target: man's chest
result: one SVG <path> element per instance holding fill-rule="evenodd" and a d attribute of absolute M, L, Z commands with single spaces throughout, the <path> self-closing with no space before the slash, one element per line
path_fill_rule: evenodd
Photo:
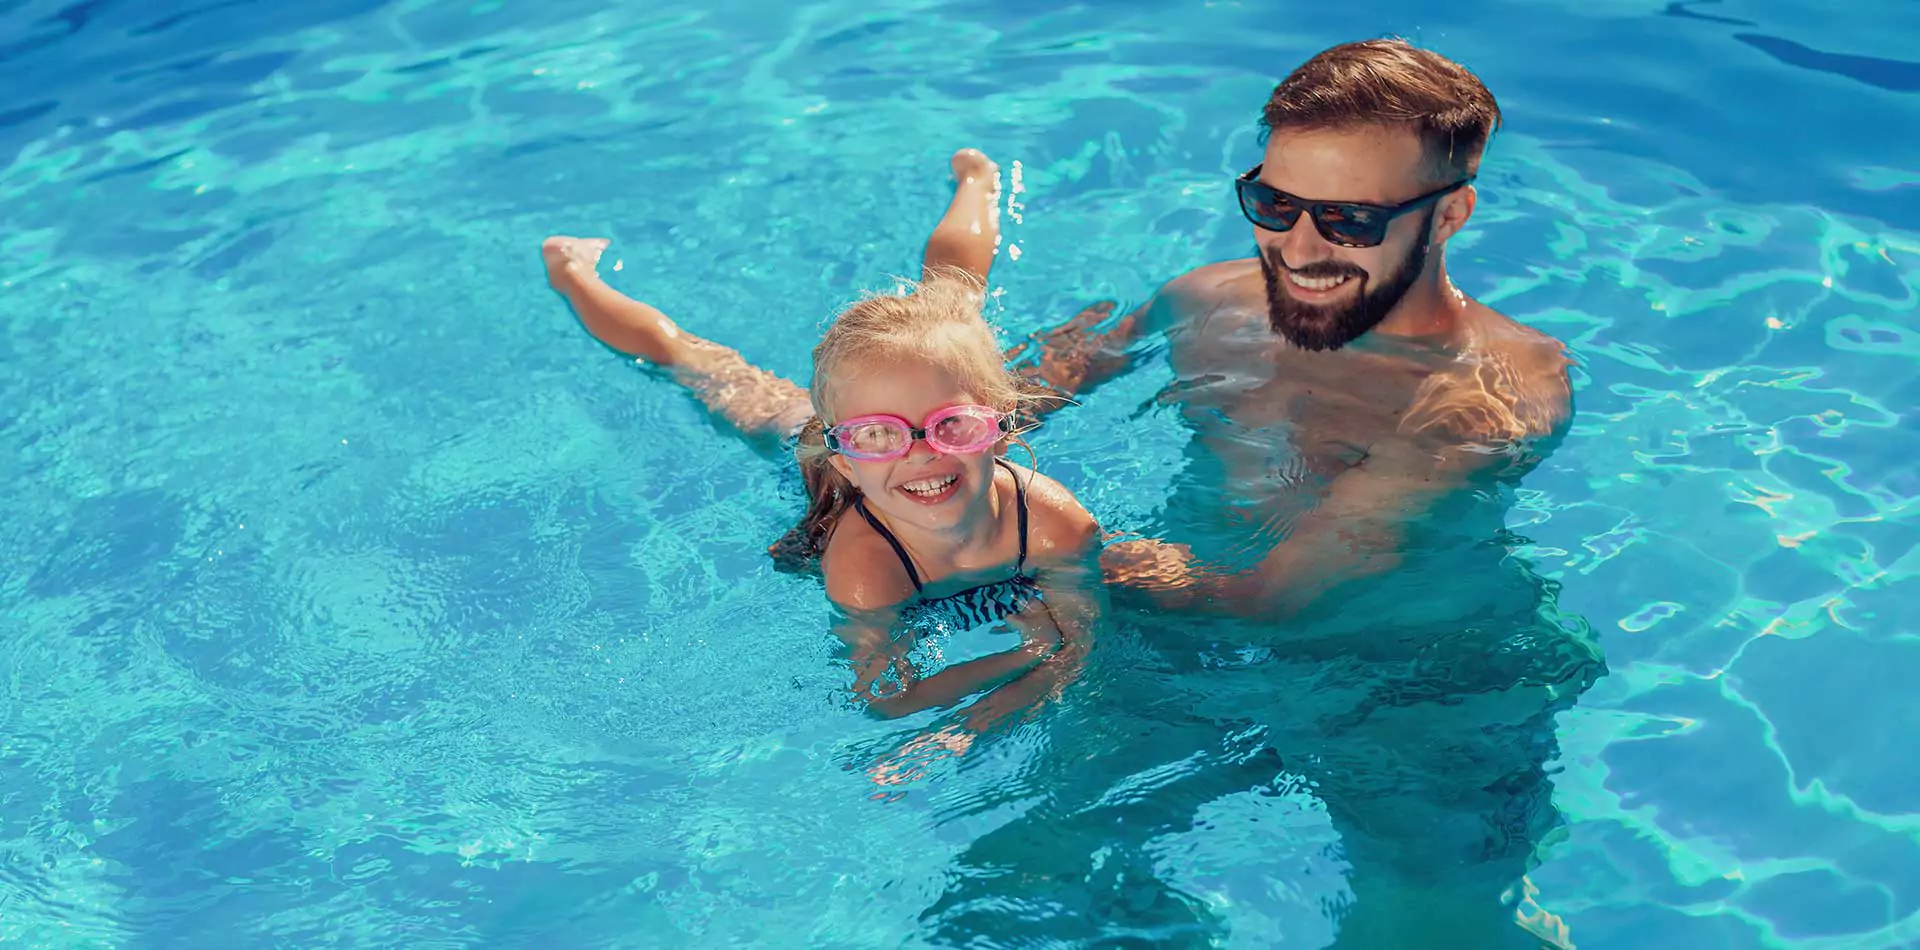
<path fill-rule="evenodd" d="M 1292 457 L 1307 469 L 1329 475 L 1359 463 L 1376 444 L 1403 436 L 1403 421 L 1433 369 L 1412 361 L 1357 353 L 1300 351 L 1277 341 L 1261 328 L 1267 340 L 1253 333 L 1223 334 L 1190 340 L 1169 352 L 1176 379 L 1162 392 L 1161 401 L 1178 405 L 1194 432 L 1232 470 L 1272 466 L 1279 458 Z"/>

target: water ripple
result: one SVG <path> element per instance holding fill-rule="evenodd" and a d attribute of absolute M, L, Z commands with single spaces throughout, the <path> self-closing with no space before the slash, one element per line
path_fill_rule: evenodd
<path fill-rule="evenodd" d="M 996 278 L 995 319 L 1011 339 L 1102 299 L 1135 302 L 1168 274 L 1247 247 L 1225 183 L 1257 153 L 1251 119 L 1281 63 L 1337 37 L 1408 29 L 1475 63 L 1510 104 L 1472 229 L 1455 242 L 1456 277 L 1484 299 L 1568 340 L 1577 359 L 1577 427 L 1516 500 L 1520 551 L 1603 636 L 1611 674 L 1562 718 L 1556 803 L 1573 821 L 1532 878 L 1582 946 L 1835 947 L 1920 940 L 1910 716 L 1896 700 L 1917 656 L 1914 391 L 1920 263 L 1909 145 L 1860 132 L 1916 118 L 1899 85 L 1902 31 L 1766 4 L 1497 5 L 1443 13 L 1344 8 L 1280 26 L 1259 9 L 1118 4 L 1042 12 L 923 3 L 627 10 L 597 3 L 212 3 L 168 9 L 16 3 L 0 42 L 1 239 L 0 452 L 5 757 L 16 764 L 0 816 L 1 938 L 23 943 L 218 942 L 632 945 L 634 933 L 670 940 L 900 945 L 921 936 L 961 851 L 1061 867 L 1063 887 L 1139 873 L 1177 890 L 1243 942 L 1321 944 L 1352 897 L 1338 840 L 1313 789 L 1278 771 L 1174 813 L 1191 780 L 1238 782 L 1262 733 L 1137 731 L 1272 704 L 1271 654 L 1210 653 L 1218 678 L 1175 678 L 1128 636 L 1051 717 L 982 739 L 967 754 L 890 758 L 938 720 L 875 724 L 850 709 L 816 585 L 769 571 L 762 550 L 796 514 L 777 470 L 721 437 L 689 399 L 593 347 L 541 283 L 534 241 L 554 230 L 612 234 L 620 284 L 791 377 L 833 307 L 911 267 L 947 193 L 943 157 L 958 144 L 985 144 L 1025 183 Z M 1172 376 L 1151 350 L 1145 368 L 1041 433 L 1038 458 L 1113 527 L 1153 525 L 1183 463 L 1179 417 L 1153 396 Z M 1307 733 L 1351 713 L 1366 676 L 1337 664 L 1296 683 Z M 1096 805 L 1189 829 L 1100 852 Z M 1097 698 L 1133 683 L 1175 683 L 1165 707 L 1117 714 Z M 1794 106 L 1813 75 L 1739 38 L 1750 33 L 1833 75 L 1826 105 Z M 1019 822 L 1051 808 L 1075 847 L 1034 857 Z"/>

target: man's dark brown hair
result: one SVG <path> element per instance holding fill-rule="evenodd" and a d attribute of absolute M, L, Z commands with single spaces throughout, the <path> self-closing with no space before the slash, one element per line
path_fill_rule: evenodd
<path fill-rule="evenodd" d="M 1402 126 L 1419 135 L 1432 175 L 1448 182 L 1476 172 L 1484 147 L 1502 120 L 1495 98 L 1474 74 L 1452 60 L 1397 39 L 1378 39 L 1341 44 L 1322 51 L 1292 72 L 1275 89 L 1262 115 L 1263 134 L 1287 130 L 1341 130 L 1373 125 Z"/>

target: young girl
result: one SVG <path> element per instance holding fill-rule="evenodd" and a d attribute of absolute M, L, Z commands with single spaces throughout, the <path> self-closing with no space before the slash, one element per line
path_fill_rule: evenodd
<path fill-rule="evenodd" d="M 992 332 L 981 314 L 982 292 L 997 249 L 997 169 L 982 153 L 968 148 L 951 159 L 957 184 L 950 206 L 926 244 L 921 284 L 907 293 L 861 299 L 839 315 L 816 347 L 809 391 L 750 364 L 737 351 L 687 333 L 655 308 L 627 297 L 602 282 L 594 269 L 607 241 L 554 237 L 542 247 L 550 282 L 598 340 L 668 370 L 733 429 L 762 446 L 791 445 L 811 498 L 800 524 L 772 549 L 776 557 L 817 563 L 836 616 L 835 629 L 852 651 L 856 691 L 880 716 L 895 717 L 954 704 L 984 689 L 993 691 L 967 711 L 972 732 L 1063 687 L 1079 665 L 1100 598 L 1098 526 L 1070 492 L 1055 481 L 1003 458 L 1034 393 L 1007 370 Z M 1003 620 L 1021 634 L 1020 646 L 923 675 L 907 657 L 920 637 Z"/>

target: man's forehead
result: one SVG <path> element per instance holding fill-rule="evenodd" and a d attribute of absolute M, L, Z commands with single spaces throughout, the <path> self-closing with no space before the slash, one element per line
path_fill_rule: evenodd
<path fill-rule="evenodd" d="M 1260 179 L 1280 189 L 1307 199 L 1389 203 L 1401 201 L 1422 190 L 1427 177 L 1424 154 L 1419 138 L 1411 130 L 1379 126 L 1364 126 L 1348 129 L 1276 130 L 1267 143 Z"/>

